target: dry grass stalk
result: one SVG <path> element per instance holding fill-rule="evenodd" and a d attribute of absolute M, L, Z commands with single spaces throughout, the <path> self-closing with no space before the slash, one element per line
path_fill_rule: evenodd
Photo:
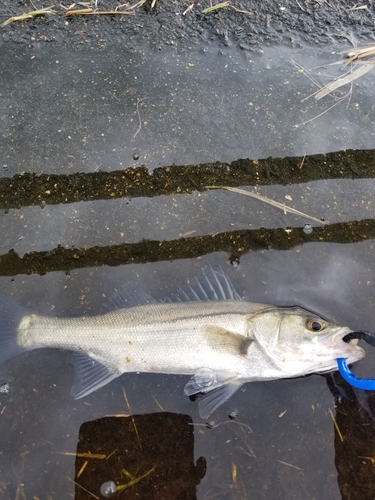
<path fill-rule="evenodd" d="M 1 24 L 3 25 L 1 26 L 5 26 L 13 22 L 26 20 L 41 16 L 48 14 L 53 14 L 57 13 L 53 10 L 52 9 L 53 5 L 52 7 L 45 8 L 38 10 L 33 11 L 19 16 L 14 16 L 9 18 Z"/>
<path fill-rule="evenodd" d="M 346 60 L 343 66 L 351 65 L 350 69 L 343 75 L 334 79 L 333 81 L 326 85 L 322 86 L 311 72 L 296 62 L 291 60 L 292 64 L 298 69 L 298 72 L 302 73 L 310 79 L 319 89 L 303 99 L 302 102 L 314 96 L 316 101 L 330 94 L 336 102 L 322 112 L 312 118 L 293 126 L 294 129 L 313 121 L 322 116 L 344 101 L 348 99 L 348 107 L 352 96 L 353 82 L 371 70 L 375 65 L 375 59 L 366 60 L 365 58 L 375 55 L 375 45 L 368 45 L 363 47 L 353 49 L 346 54 Z M 335 91 L 348 84 L 350 85 L 349 91 L 344 95 L 337 95 Z M 331 66 L 343 64 L 341 60 L 328 65 Z M 353 64 L 360 66 L 353 71 Z M 348 37 L 340 35 L 347 39 L 352 43 Z M 317 69 L 322 66 L 319 66 L 312 69 Z"/>
<path fill-rule="evenodd" d="M 329 84 L 325 85 L 315 96 L 315 99 L 318 100 L 329 94 L 334 91 L 343 86 L 354 81 L 364 75 L 374 67 L 375 61 L 364 64 L 344 77 L 335 80 Z"/>
<path fill-rule="evenodd" d="M 342 77 L 337 78 L 332 82 L 321 88 L 316 94 L 314 99 L 318 100 L 343 86 L 356 80 L 371 70 L 375 65 L 375 59 L 363 61 L 363 59 L 375 55 L 375 46 L 373 45 L 357 48 L 348 52 L 346 56 L 347 59 L 344 64 L 344 67 L 352 63 L 362 66 L 350 72 Z"/>
<path fill-rule="evenodd" d="M 271 199 L 255 193 L 241 189 L 232 187 L 224 186 L 206 186 L 207 189 L 222 189 L 234 192 L 245 195 L 251 197 L 268 204 L 280 209 L 284 211 L 284 215 L 288 212 L 308 219 L 314 222 L 318 223 L 322 225 L 329 224 L 329 222 L 319 219 L 287 206 L 283 203 L 278 202 Z"/>
<path fill-rule="evenodd" d="M 153 472 L 155 470 L 156 466 L 154 466 L 154 467 L 142 475 L 137 477 L 133 477 L 126 469 L 122 469 L 123 474 L 130 478 L 130 481 L 127 483 L 122 485 L 118 485 L 116 489 L 116 492 L 120 492 L 136 484 Z"/>
<path fill-rule="evenodd" d="M 77 15 L 134 15 L 134 12 L 130 11 L 94 11 L 94 10 L 90 8 L 88 9 L 68 10 L 65 14 L 66 16 Z"/>
<path fill-rule="evenodd" d="M 375 55 L 375 46 L 373 45 L 369 45 L 371 46 L 365 47 L 357 48 L 347 53 L 346 58 L 347 56 L 348 60 L 347 64 L 356 60 Z"/>
<path fill-rule="evenodd" d="M 213 11 L 223 8 L 228 7 L 229 5 L 229 1 L 225 1 L 210 7 L 203 10 L 202 9 L 202 14 L 206 14 Z"/>
<path fill-rule="evenodd" d="M 252 15 L 253 13 L 249 11 L 239 9 L 236 7 L 232 5 L 231 4 L 231 8 L 235 11 L 239 13 L 248 14 L 248 15 Z"/>
<path fill-rule="evenodd" d="M 129 7 L 129 9 L 135 9 L 140 7 L 145 4 L 146 0 L 141 0 L 139 1 L 135 4 L 134 5 Z"/>

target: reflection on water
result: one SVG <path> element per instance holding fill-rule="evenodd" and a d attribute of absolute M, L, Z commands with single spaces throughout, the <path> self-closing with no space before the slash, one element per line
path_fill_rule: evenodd
<path fill-rule="evenodd" d="M 343 500 L 373 500 L 375 495 L 375 478 L 374 474 L 375 452 L 375 424 L 374 407 L 375 401 L 374 394 L 354 389 L 345 382 L 338 373 L 333 377 L 327 377 L 328 385 L 333 395 L 336 396 L 335 435 L 334 443 L 335 447 L 335 463 L 338 475 L 338 483 Z"/>
<path fill-rule="evenodd" d="M 374 180 L 373 151 L 331 153 L 327 156 L 258 160 L 234 160 L 317 152 L 350 147 L 372 147 L 373 132 L 360 127 L 367 101 L 372 102 L 373 85 L 358 95 L 359 108 L 327 114 L 301 131 L 290 126 L 301 121 L 301 103 L 294 98 L 311 92 L 289 68 L 276 51 L 255 61 L 227 52 L 197 54 L 193 67 L 186 66 L 191 57 L 176 52 L 169 61 L 152 60 L 147 67 L 142 56 L 114 51 L 104 60 L 100 53 L 81 61 L 67 52 L 56 57 L 53 47 L 43 58 L 32 61 L 26 51 L 17 60 L 8 52 L 7 85 L 2 96 L 5 158 L 0 185 L 1 218 L 0 291 L 41 313 L 63 316 L 96 314 L 107 298 L 126 281 L 133 281 L 156 298 L 163 299 L 208 263 L 223 266 L 237 290 L 250 301 L 280 305 L 301 305 L 356 330 L 374 330 L 375 288 L 373 255 L 375 234 L 373 188 Z M 74 482 L 100 497 L 100 485 L 111 480 L 124 485 L 134 478 L 145 477 L 122 492 L 122 496 L 153 487 L 180 488 L 177 499 L 195 495 L 200 500 L 236 500 L 253 498 L 268 500 L 372 499 L 373 436 L 372 395 L 356 394 L 341 382 L 333 397 L 323 376 L 245 385 L 215 413 L 209 427 L 199 417 L 197 405 L 182 394 L 188 377 L 129 373 L 78 402 L 69 395 L 74 375 L 69 353 L 40 349 L 0 365 L 0 497 L 11 500 L 93 498 Z M 306 228 L 309 221 L 224 191 L 204 192 L 205 186 L 222 184 L 243 186 L 329 222 L 327 226 Z M 361 376 L 374 376 L 371 348 L 366 347 L 368 356 L 353 369 Z M 141 108 L 143 129 L 134 139 L 137 98 L 150 97 Z M 147 167 L 125 171 L 125 166 L 134 166 L 133 153 L 137 152 Z M 108 460 L 75 455 L 78 441 L 78 453 L 103 453 Z M 334 415 L 337 402 L 336 421 L 344 439 L 338 438 L 329 409 Z M 129 405 L 135 418 L 111 417 L 129 412 Z M 266 62 L 271 69 L 259 74 L 253 68 L 262 68 Z M 11 72 L 13 58 L 22 73 Z M 311 63 L 321 64 L 313 48 Z M 42 73 L 51 86 L 38 84 Z M 163 458 L 165 467 L 150 472 Z M 238 415 L 234 423 L 226 423 L 232 413 Z M 185 167 L 164 167 L 173 164 L 193 163 Z M 217 90 L 213 70 L 220 72 Z M 171 61 L 175 63 L 173 76 L 168 73 Z M 43 178 L 29 172 L 47 172 Z M 58 71 L 56 60 L 67 69 Z M 48 66 L 41 74 L 40 63 Z"/>
<path fill-rule="evenodd" d="M 75 481 L 76 485 L 75 496 L 76 500 L 86 500 L 88 492 L 99 497 L 99 492 L 108 498 L 117 498 L 153 500 L 157 498 L 165 500 L 195 500 L 197 486 L 206 473 L 206 460 L 201 456 L 194 465 L 194 428 L 190 416 L 164 412 L 142 415 L 108 417 L 84 423 L 80 426 L 75 467 Z M 111 495 L 112 483 L 115 483 L 115 495 Z"/>
<path fill-rule="evenodd" d="M 9 383 L 9 394 L 0 394 L 0 418 L 3 431 L 0 435 L 0 467 L 3 472 L 0 486 L 7 498 L 14 499 L 21 483 L 27 498 L 71 498 L 79 487 L 72 483 L 73 478 L 88 489 L 94 485 L 97 492 L 103 482 L 113 480 L 113 475 L 105 474 L 96 483 L 96 474 L 89 474 L 92 459 L 74 456 L 77 444 L 82 440 L 82 423 L 95 420 L 106 422 L 107 416 L 129 414 L 129 406 L 134 415 L 149 416 L 154 422 L 163 415 L 179 413 L 187 435 L 194 431 L 194 459 L 191 445 L 189 453 L 191 467 L 202 455 L 207 461 L 206 475 L 194 484 L 199 499 L 242 499 L 255 497 L 268 500 L 280 499 L 343 498 L 338 487 L 335 454 L 340 447 L 329 410 L 335 413 L 334 402 L 323 377 L 315 376 L 294 380 L 247 384 L 212 416 L 211 429 L 199 418 L 196 404 L 182 394 L 188 377 L 129 373 L 82 400 L 74 401 L 69 394 L 73 377 L 69 354 L 51 350 L 41 350 L 13 359 L 0 367 L 0 383 Z M 36 275 L 15 277 L 13 282 L 2 278 L 2 289 L 26 305 L 57 315 L 95 313 L 107 295 L 129 278 L 161 299 L 188 277 L 193 277 L 207 262 L 223 265 L 238 291 L 246 290 L 246 295 L 254 301 L 278 304 L 314 304 L 316 310 L 356 329 L 372 329 L 374 285 L 368 270 L 367 256 L 371 253 L 372 240 L 354 244 L 309 243 L 286 252 L 270 251 L 251 252 L 241 258 L 239 267 L 227 265 L 227 256 L 221 253 L 199 260 L 147 264 L 74 270 L 67 276 L 63 273 L 50 273 L 43 277 Z M 357 406 L 343 407 L 343 417 L 352 421 L 350 430 L 339 422 L 345 446 L 358 425 L 359 456 L 372 457 L 371 422 L 366 416 L 362 426 Z M 355 491 L 358 483 L 343 472 L 357 462 L 357 456 L 347 453 L 341 457 L 342 469 L 339 475 L 346 480 L 346 491 Z M 111 449 L 99 448 L 88 440 L 78 451 L 108 454 L 122 446 L 122 439 L 114 432 Z M 140 471 L 120 463 L 115 480 L 124 485 L 130 480 L 120 472 L 123 468 L 137 477 L 151 470 L 154 464 L 147 463 Z M 366 347 L 369 355 L 354 368 L 372 376 L 372 351 Z M 132 420 L 119 417 L 118 422 L 126 420 L 130 441 L 137 441 Z M 162 434 L 162 426 L 147 425 L 141 432 Z M 225 425 L 231 412 L 236 412 L 237 420 Z M 189 415 L 194 425 L 187 430 L 187 419 L 180 414 Z M 344 386 L 343 397 L 351 389 Z M 87 459 L 84 471 L 77 477 Z M 122 389 L 126 389 L 127 403 Z M 94 465 L 100 467 L 99 459 Z"/>
<path fill-rule="evenodd" d="M 110 204 L 127 200 L 83 202 L 71 206 L 77 215 L 66 217 L 64 204 L 44 208 L 30 207 L 4 214 L 0 282 L 2 291 L 24 305 L 46 314 L 61 316 L 96 314 L 108 297 L 126 281 L 133 281 L 156 298 L 163 299 L 195 275 L 208 263 L 222 266 L 238 291 L 250 301 L 278 305 L 300 305 L 354 329 L 373 330 L 375 283 L 373 277 L 373 243 L 375 232 L 372 190 L 373 179 L 363 180 L 324 180 L 304 184 L 264 186 L 262 193 L 276 200 L 286 200 L 305 212 L 322 213 L 331 223 L 306 232 L 305 221 L 262 204 L 221 191 L 149 198 L 146 205 L 142 198 L 127 210 L 115 210 Z M 323 377 L 313 376 L 302 379 L 247 384 L 214 413 L 210 428 L 200 419 L 196 402 L 192 402 L 182 393 L 187 377 L 146 374 L 129 374 L 77 402 L 70 397 L 73 376 L 69 353 L 41 349 L 6 362 L 0 368 L 0 422 L 4 432 L 0 433 L 0 488 L 5 498 L 73 498 L 92 498 L 82 487 L 101 498 L 100 487 L 110 481 L 124 485 L 134 478 L 141 478 L 154 467 L 156 458 L 143 462 L 145 449 L 139 448 L 132 419 L 108 417 L 128 413 L 130 405 L 140 435 L 171 445 L 162 433 L 164 427 L 171 438 L 174 429 L 192 440 L 189 451 L 175 459 L 170 474 L 176 474 L 185 456 L 183 480 L 174 484 L 185 492 L 169 498 L 183 498 L 190 493 L 200 500 L 235 500 L 255 497 L 266 500 L 340 498 L 354 499 L 359 483 L 344 471 L 359 460 L 351 454 L 341 454 L 330 412 L 334 412 L 334 402 Z M 359 456 L 373 457 L 370 441 L 372 422 L 359 423 L 357 407 L 345 408 L 344 415 L 358 432 Z M 160 488 L 166 477 L 154 471 L 116 496 L 132 495 L 156 479 Z M 368 356 L 353 369 L 362 376 L 373 376 L 371 351 L 367 346 Z M 83 438 L 102 422 L 114 431 L 102 442 L 100 433 L 95 429 L 95 443 Z M 135 462 L 129 465 L 121 435 L 126 431 L 126 442 L 136 439 Z M 78 440 L 80 453 L 114 454 L 107 461 L 74 455 Z M 12 238 L 17 240 L 23 236 L 16 249 L 24 253 L 22 257 L 8 247 Z M 133 227 L 136 231 L 126 233 L 125 244 L 118 240 L 118 231 Z M 345 446 L 352 432 L 342 424 Z M 336 450 L 340 459 L 338 483 L 335 462 Z M 205 457 L 207 465 L 205 477 L 199 457 Z M 228 424 L 228 414 L 237 414 L 236 422 Z M 361 475 L 371 491 L 371 477 Z M 82 241 L 81 248 L 70 248 L 76 242 Z M 164 455 L 158 447 L 158 464 Z M 99 227 L 106 227 L 107 241 Z M 129 406 L 124 399 L 125 387 Z"/>

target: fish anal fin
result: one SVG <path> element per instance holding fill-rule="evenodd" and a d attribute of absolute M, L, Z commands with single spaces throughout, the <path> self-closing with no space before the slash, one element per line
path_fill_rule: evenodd
<path fill-rule="evenodd" d="M 75 352 L 73 355 L 73 362 L 75 370 L 75 377 L 71 392 L 71 393 L 76 400 L 84 397 L 102 387 L 114 379 L 121 375 L 117 370 L 113 370 L 85 354 Z"/>
<path fill-rule="evenodd" d="M 204 328 L 206 335 L 207 342 L 209 343 L 210 347 L 216 350 L 222 351 L 228 354 L 241 355 L 245 355 L 248 353 L 248 349 L 252 343 L 253 339 L 244 336 L 217 326 L 205 326 Z"/>

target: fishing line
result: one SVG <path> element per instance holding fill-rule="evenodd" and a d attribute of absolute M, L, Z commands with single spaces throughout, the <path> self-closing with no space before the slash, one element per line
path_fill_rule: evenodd
<path fill-rule="evenodd" d="M 366 379 L 358 377 L 352 373 L 347 365 L 345 358 L 338 358 L 337 361 L 339 371 L 341 375 L 349 384 L 358 389 L 375 391 L 375 379 Z M 370 332 L 362 331 L 355 332 L 351 332 L 342 339 L 348 343 L 353 339 L 363 340 L 370 345 L 375 346 L 375 334 Z"/>

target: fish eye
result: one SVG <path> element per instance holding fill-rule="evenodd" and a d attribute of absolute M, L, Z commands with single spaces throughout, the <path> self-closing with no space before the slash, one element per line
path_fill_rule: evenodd
<path fill-rule="evenodd" d="M 321 331 L 324 327 L 323 323 L 317 320 L 311 319 L 310 319 L 307 324 L 307 327 L 310 331 L 317 332 Z"/>

